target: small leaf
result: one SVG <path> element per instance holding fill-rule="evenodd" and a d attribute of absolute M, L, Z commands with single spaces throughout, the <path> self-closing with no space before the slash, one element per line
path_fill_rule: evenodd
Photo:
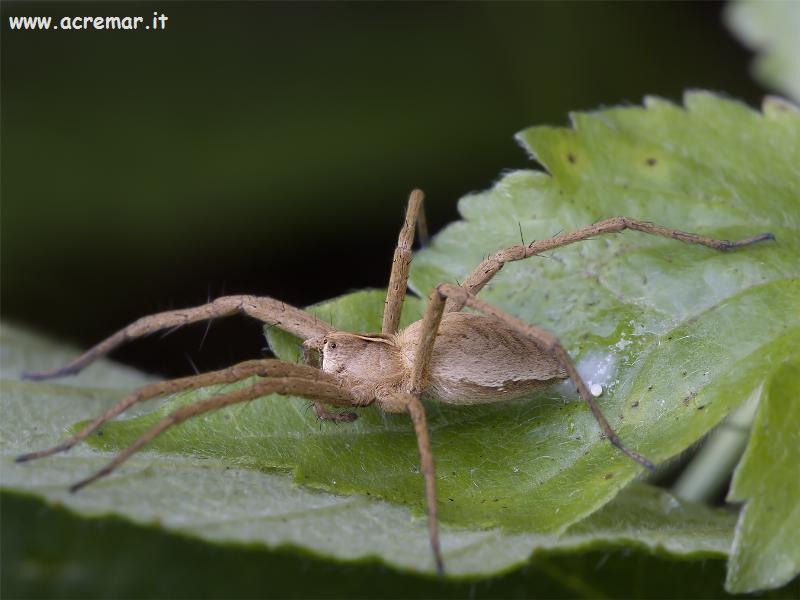
<path fill-rule="evenodd" d="M 737 469 L 728 497 L 729 501 L 746 503 L 738 523 L 727 576 L 726 589 L 734 593 L 743 593 L 777 587 L 789 581 L 800 573 L 800 546 L 796 537 L 800 529 L 800 478 L 797 473 L 800 462 L 800 393 L 800 361 L 796 356 L 800 348 L 796 348 L 793 358 L 776 369 L 760 399 L 760 404 L 748 447 Z"/>

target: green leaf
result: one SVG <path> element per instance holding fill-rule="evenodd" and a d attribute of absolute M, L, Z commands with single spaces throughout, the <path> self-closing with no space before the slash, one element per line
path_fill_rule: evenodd
<path fill-rule="evenodd" d="M 552 256 L 508 265 L 481 296 L 530 322 L 541 324 L 561 337 L 587 379 L 603 385 L 602 408 L 628 445 L 661 462 L 689 447 L 767 379 L 769 368 L 792 352 L 800 330 L 800 304 L 797 281 L 800 120 L 795 113 L 765 108 L 764 116 L 706 93 L 687 95 L 687 110 L 650 98 L 645 106 L 574 115 L 575 129 L 535 128 L 519 137 L 552 174 L 518 172 L 507 175 L 491 191 L 461 200 L 463 220 L 448 227 L 413 261 L 412 284 L 423 296 L 436 282 L 461 280 L 485 255 L 518 241 L 520 228 L 527 242 L 619 213 L 728 239 L 771 230 L 779 241 L 725 254 L 629 232 L 557 250 Z M 137 520 L 155 519 L 179 530 L 194 513 L 208 520 L 221 513 L 226 523 L 189 530 L 208 539 L 229 539 L 229 522 L 236 524 L 240 542 L 252 531 L 265 544 L 291 544 L 347 560 L 374 554 L 402 568 L 430 569 L 416 446 L 407 418 L 367 410 L 355 424 L 318 424 L 300 400 L 270 397 L 190 421 L 169 431 L 118 473 L 77 496 L 81 512 L 120 510 L 124 498 L 136 496 Z M 629 543 L 634 540 L 678 553 L 724 552 L 729 543 L 721 523 L 702 513 L 716 533 L 708 535 L 673 511 L 666 523 L 654 516 L 674 502 L 648 488 L 633 487 L 618 495 L 640 469 L 603 440 L 589 411 L 577 401 L 571 385 L 562 385 L 527 399 L 494 405 L 459 408 L 429 405 L 446 560 L 451 574 L 491 574 L 521 563 L 537 548 L 558 546 L 592 531 L 590 539 Z M 366 291 L 315 308 L 342 329 L 379 330 L 384 294 Z M 119 449 L 174 406 L 197 398 L 183 394 L 152 415 L 108 425 L 93 444 L 108 450 Z M 45 487 L 77 479 L 58 459 L 50 463 L 64 468 L 40 467 Z M 296 342 L 270 331 L 272 345 L 281 356 L 297 355 Z M 297 507 L 300 520 L 283 529 L 277 505 Z M 85 460 L 81 475 L 100 462 L 97 456 L 83 449 L 75 455 Z M 411 300 L 404 321 L 419 318 L 421 302 Z M 308 504 L 338 516 L 305 518 Z M 291 487 L 281 470 L 288 470 L 308 488 Z M 198 495 L 217 497 L 212 507 L 197 507 Z M 654 523 L 658 541 L 638 527 Z M 152 464 L 152 477 L 145 479 L 140 468 Z M 176 509 L 174 488 L 179 487 L 182 501 Z M 363 494 L 343 498 L 330 492 Z M 409 505 L 415 518 L 396 503 Z M 236 505 L 237 494 L 250 504 Z"/>
<path fill-rule="evenodd" d="M 755 75 L 762 83 L 789 95 L 796 101 L 800 101 L 800 3 L 787 1 L 768 2 L 755 0 L 738 0 L 727 5 L 724 15 L 729 28 L 737 35 L 743 43 L 758 53 L 754 67 Z"/>
<path fill-rule="evenodd" d="M 797 534 L 800 530 L 800 478 L 797 473 L 800 462 L 800 430 L 797 426 L 800 421 L 800 362 L 797 355 L 800 349 L 795 347 L 795 355 L 787 362 L 776 368 L 761 397 L 759 410 L 747 449 L 737 469 L 728 497 L 729 501 L 747 502 L 741 514 L 730 559 L 726 587 L 730 592 L 741 593 L 777 587 L 789 581 L 800 573 L 800 546 L 797 542 Z"/>
<path fill-rule="evenodd" d="M 774 109 L 770 103 L 762 116 L 737 103 L 705 93 L 687 94 L 685 110 L 658 99 L 647 99 L 645 108 L 623 108 L 573 116 L 574 129 L 537 127 L 521 133 L 519 139 L 553 176 L 531 171 L 508 174 L 489 192 L 465 197 L 458 206 L 465 220 L 450 226 L 437 237 L 432 247 L 416 256 L 411 284 L 424 295 L 438 280 L 461 281 L 484 256 L 518 241 L 520 229 L 526 241 L 570 230 L 612 215 L 625 215 L 722 238 L 736 238 L 771 230 L 779 241 L 727 254 L 630 231 L 553 251 L 551 260 L 534 258 L 508 265 L 481 293 L 482 297 L 524 319 L 557 333 L 578 362 L 585 377 L 606 386 L 601 406 L 626 443 L 660 462 L 686 449 L 767 381 L 773 365 L 796 353 L 800 329 L 799 238 L 800 210 L 800 114 Z M 543 523 L 558 509 L 575 517 L 592 512 L 635 475 L 636 468 L 600 440 L 588 411 L 582 408 L 570 417 L 584 435 L 577 453 L 567 457 L 564 437 L 536 443 L 535 455 L 561 455 L 560 469 L 528 478 L 524 496 L 539 498 L 532 520 Z M 575 500 L 572 491 L 591 480 L 591 489 Z M 603 470 L 613 463 L 617 475 L 610 481 L 602 479 Z"/>
<path fill-rule="evenodd" d="M 800 168 L 800 114 L 768 102 L 762 115 L 738 103 L 700 92 L 686 95 L 686 109 L 650 97 L 643 108 L 622 108 L 572 116 L 574 129 L 539 127 L 521 132 L 519 139 L 551 175 L 533 171 L 510 173 L 487 192 L 466 197 L 458 205 L 465 220 L 450 225 L 415 259 L 411 285 L 424 296 L 437 281 L 461 281 L 487 255 L 519 241 L 520 230 L 526 241 L 548 237 L 614 215 L 625 215 L 729 240 L 771 230 L 778 241 L 726 254 L 632 231 L 555 250 L 550 256 L 508 264 L 480 294 L 484 299 L 557 334 L 575 358 L 586 379 L 601 383 L 607 391 L 600 400 L 603 410 L 625 443 L 660 463 L 688 448 L 740 403 L 769 381 L 773 365 L 796 353 L 800 329 L 800 235 Z M 516 419 L 512 410 L 505 421 L 489 423 L 487 429 L 497 428 L 497 470 L 520 459 L 504 453 L 518 438 L 530 440 L 528 475 L 513 493 L 538 500 L 527 514 L 536 524 L 565 525 L 596 509 L 633 478 L 638 468 L 603 442 L 588 410 L 575 403 L 560 414 L 543 399 L 537 420 Z M 560 426 L 560 435 L 544 436 L 547 424 Z M 554 457 L 552 470 L 541 466 L 543 456 Z"/>
<path fill-rule="evenodd" d="M 176 429 L 172 442 L 181 453 L 143 452 L 131 459 L 116 475 L 73 495 L 66 487 L 108 461 L 108 454 L 82 445 L 65 454 L 33 463 L 13 464 L 13 456 L 54 443 L 75 420 L 97 414 L 123 395 L 132 373 L 118 371 L 120 390 L 94 388 L 93 372 L 103 381 L 117 369 L 107 364 L 84 373 L 82 383 L 51 385 L 16 380 L 13 368 L 5 372 L 2 382 L 2 488 L 33 494 L 85 516 L 118 515 L 138 524 L 157 525 L 170 531 L 216 543 L 302 548 L 321 556 L 344 560 L 363 560 L 375 556 L 390 565 L 406 570 L 430 571 L 430 560 L 425 520 L 411 516 L 407 508 L 362 496 L 348 496 L 296 487 L 286 475 L 255 467 L 256 446 L 289 443 L 293 437 L 315 438 L 333 436 L 342 447 L 361 436 L 326 427 L 321 431 L 302 409 L 302 401 L 272 397 L 260 399 L 238 411 L 222 411 Z M 564 535 L 444 527 L 445 554 L 450 574 L 489 575 L 525 562 L 534 551 L 577 550 L 620 545 L 680 556 L 723 556 L 731 541 L 735 515 L 678 500 L 663 490 L 640 484 L 629 488 L 594 516 L 570 528 Z M 60 355 L 62 350 L 9 327 L 2 328 L 2 349 L 11 362 L 25 366 L 18 357 L 34 344 L 42 361 L 49 361 L 48 352 Z M 151 415 L 105 428 L 92 444 L 106 450 L 118 447 L 129 426 L 153 420 Z M 256 430 L 289 402 L 299 426 L 256 434 Z"/>

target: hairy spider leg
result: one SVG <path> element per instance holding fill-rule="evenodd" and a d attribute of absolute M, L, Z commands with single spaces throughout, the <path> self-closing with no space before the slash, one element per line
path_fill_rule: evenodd
<path fill-rule="evenodd" d="M 312 401 L 312 405 L 315 415 L 319 420 L 337 422 L 351 422 L 357 419 L 358 415 L 352 412 L 342 412 L 330 411 L 326 408 L 324 403 L 317 401 Z"/>
<path fill-rule="evenodd" d="M 253 376 L 264 377 L 281 377 L 314 378 L 335 383 L 335 379 L 327 374 L 308 366 L 272 359 L 249 360 L 217 371 L 145 385 L 132 392 L 111 408 L 94 419 L 76 434 L 63 442 L 51 448 L 21 455 L 15 458 L 16 462 L 23 462 L 52 455 L 70 449 L 85 439 L 105 423 L 137 403 L 159 397 L 213 385 L 234 383 Z"/>
<path fill-rule="evenodd" d="M 625 217 L 611 217 L 566 234 L 561 234 L 525 245 L 516 245 L 500 250 L 480 263 L 465 280 L 462 287 L 475 296 L 507 262 L 522 260 L 556 248 L 601 235 L 621 232 L 630 229 L 650 234 L 705 246 L 722 251 L 732 250 L 748 246 L 755 243 L 776 239 L 772 233 L 763 233 L 736 241 L 714 239 L 665 227 L 648 222 Z M 465 305 L 461 303 L 461 298 L 451 298 L 447 303 L 446 312 L 459 311 Z"/>
<path fill-rule="evenodd" d="M 421 470 L 424 479 L 430 546 L 434 556 L 438 576 L 444 575 L 444 563 L 439 542 L 435 468 L 425 411 L 422 403 L 419 397 L 409 393 L 400 392 L 387 399 L 390 403 L 404 406 L 411 419 L 415 431 L 420 459 Z"/>
<path fill-rule="evenodd" d="M 348 389 L 337 382 L 332 382 L 326 377 L 320 377 L 321 372 L 314 369 L 313 378 L 305 377 L 279 377 L 260 380 L 245 388 L 221 394 L 178 408 L 145 432 L 104 467 L 93 474 L 70 487 L 70 491 L 75 492 L 100 478 L 108 475 L 135 453 L 169 428 L 193 417 L 231 405 L 249 401 L 271 394 L 278 394 L 286 396 L 300 396 L 321 400 L 327 403 L 342 406 L 353 406 L 354 400 Z"/>
<path fill-rule="evenodd" d="M 408 201 L 404 223 L 399 234 L 398 243 L 394 252 L 383 317 L 382 333 L 387 334 L 397 333 L 406 292 L 412 255 L 415 226 L 417 227 L 420 241 L 424 246 L 427 242 L 427 225 L 423 205 L 424 195 L 421 190 L 415 189 L 411 193 Z"/>
<path fill-rule="evenodd" d="M 268 297 L 259 297 L 247 295 L 221 297 L 207 304 L 181 310 L 174 310 L 143 317 L 99 343 L 66 365 L 56 369 L 25 373 L 22 378 L 37 380 L 52 378 L 75 374 L 96 360 L 125 342 L 151 334 L 164 329 L 175 328 L 197 322 L 240 314 L 247 315 L 291 333 L 305 339 L 321 337 L 335 329 L 332 325 L 302 310 Z"/>

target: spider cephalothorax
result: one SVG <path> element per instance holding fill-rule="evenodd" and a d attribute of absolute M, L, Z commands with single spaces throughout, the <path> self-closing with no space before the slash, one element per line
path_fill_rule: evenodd
<path fill-rule="evenodd" d="M 655 469 L 649 460 L 626 447 L 613 430 L 557 337 L 475 297 L 506 262 L 526 259 L 542 252 L 596 236 L 630 229 L 726 251 L 773 238 L 769 232 L 734 242 L 703 237 L 625 217 L 612 217 L 567 234 L 503 249 L 482 261 L 460 286 L 443 283 L 433 289 L 424 318 L 399 331 L 400 314 L 406 292 L 412 244 L 423 197 L 417 189 L 411 195 L 392 266 L 381 334 L 337 332 L 333 326 L 306 312 L 268 297 L 225 296 L 203 306 L 147 316 L 114 334 L 61 369 L 25 375 L 36 380 L 76 373 L 123 342 L 158 331 L 219 317 L 246 314 L 301 338 L 309 364 L 302 365 L 270 359 L 248 361 L 222 370 L 144 386 L 128 396 L 69 439 L 52 448 L 17 457 L 20 462 L 70 449 L 106 422 L 134 404 L 147 399 L 215 384 L 230 383 L 255 376 L 256 383 L 178 408 L 144 434 L 100 471 L 71 487 L 75 491 L 110 472 L 163 431 L 194 416 L 273 393 L 306 397 L 314 402 L 315 414 L 322 419 L 347 422 L 356 418 L 355 413 L 329 411 L 325 406 L 362 407 L 376 403 L 386 412 L 406 412 L 411 417 L 417 437 L 428 511 L 430 542 L 438 572 L 443 572 L 444 564 L 439 545 L 434 465 L 421 397 L 452 404 L 490 403 L 518 397 L 538 388 L 569 377 L 595 417 L 604 436 L 621 451 L 648 469 Z M 310 358 L 318 352 L 321 368 L 314 367 Z M 481 314 L 458 312 L 466 306 Z"/>
<path fill-rule="evenodd" d="M 365 335 L 343 332 L 335 332 L 327 335 L 323 340 L 321 346 L 321 367 L 323 371 L 337 377 L 345 386 L 349 387 L 360 401 L 360 406 L 366 406 L 376 401 L 381 402 L 400 392 L 408 376 L 395 336 L 380 334 Z"/>
<path fill-rule="evenodd" d="M 403 367 L 399 350 L 394 336 L 379 334 L 369 334 L 365 335 L 345 332 L 333 332 L 323 339 L 321 351 L 322 355 L 321 366 L 324 372 L 351 378 L 356 381 L 377 383 L 402 375 Z"/>

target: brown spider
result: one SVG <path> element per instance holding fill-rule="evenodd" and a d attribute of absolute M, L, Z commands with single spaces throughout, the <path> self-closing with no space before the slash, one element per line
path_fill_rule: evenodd
<path fill-rule="evenodd" d="M 476 295 L 507 262 L 521 260 L 561 246 L 600 235 L 631 229 L 725 251 L 775 238 L 770 232 L 733 242 L 708 238 L 625 217 L 613 217 L 566 234 L 503 249 L 480 263 L 461 286 L 441 283 L 432 292 L 424 318 L 401 331 L 397 330 L 406 291 L 415 226 L 423 230 L 422 191 L 412 191 L 392 264 L 381 333 L 364 334 L 336 331 L 333 326 L 304 311 L 268 297 L 228 296 L 194 308 L 165 312 L 141 318 L 84 353 L 62 368 L 23 375 L 30 379 L 43 379 L 73 374 L 126 341 L 158 331 L 200 321 L 244 313 L 302 338 L 305 359 L 322 367 L 270 359 L 247 361 L 226 369 L 147 385 L 134 391 L 71 438 L 53 448 L 19 456 L 18 463 L 68 450 L 108 421 L 139 401 L 216 384 L 232 383 L 253 376 L 260 378 L 253 385 L 178 408 L 150 429 L 101 470 L 70 487 L 73 492 L 106 475 L 165 430 L 199 414 L 273 393 L 311 399 L 319 419 L 350 422 L 357 417 L 353 412 L 329 412 L 324 405 L 363 407 L 376 403 L 385 412 L 408 412 L 416 433 L 426 493 L 430 543 L 439 574 L 445 571 L 439 545 L 434 466 L 422 398 L 453 404 L 489 403 L 520 397 L 536 389 L 570 377 L 609 441 L 632 459 L 653 471 L 654 464 L 622 444 L 556 336 L 477 299 Z M 466 305 L 481 314 L 458 312 Z"/>

